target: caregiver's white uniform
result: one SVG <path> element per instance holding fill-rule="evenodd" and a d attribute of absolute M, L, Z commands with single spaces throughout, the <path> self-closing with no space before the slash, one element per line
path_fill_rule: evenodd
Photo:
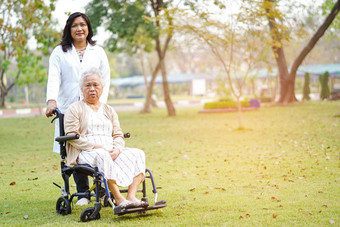
<path fill-rule="evenodd" d="M 79 84 L 79 81 L 81 73 L 90 68 L 95 67 L 99 69 L 105 78 L 105 84 L 102 95 L 100 98 L 100 103 L 106 103 L 108 97 L 110 82 L 110 69 L 105 51 L 100 47 L 96 45 L 94 46 L 88 43 L 82 60 L 81 62 L 74 46 L 66 52 L 63 52 L 62 48 L 60 45 L 55 48 L 52 53 L 49 60 L 49 67 L 47 87 L 47 94 L 46 101 L 51 100 L 56 100 L 58 109 L 63 113 L 65 113 L 70 104 L 71 104 L 82 99 L 82 95 Z M 55 131 L 55 137 L 59 136 L 59 122 L 56 120 Z M 55 141 L 54 144 L 53 151 L 59 153 L 59 144 Z"/>

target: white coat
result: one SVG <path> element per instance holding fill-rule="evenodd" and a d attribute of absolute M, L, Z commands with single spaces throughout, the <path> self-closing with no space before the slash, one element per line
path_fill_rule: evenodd
<path fill-rule="evenodd" d="M 100 47 L 96 45 L 94 46 L 88 43 L 88 44 L 81 62 L 74 46 L 71 47 L 73 48 L 64 53 L 60 45 L 55 48 L 52 53 L 49 60 L 49 66 L 47 88 L 47 94 L 46 101 L 51 100 L 56 100 L 58 109 L 63 113 L 65 113 L 70 104 L 71 104 L 82 99 L 82 94 L 79 85 L 80 74 L 87 69 L 93 67 L 99 68 L 105 79 L 105 82 L 102 95 L 99 100 L 103 103 L 106 103 L 108 97 L 110 82 L 110 69 L 105 51 Z M 55 130 L 55 137 L 59 136 L 59 125 L 56 121 Z M 59 144 L 55 141 L 53 151 L 59 153 Z"/>

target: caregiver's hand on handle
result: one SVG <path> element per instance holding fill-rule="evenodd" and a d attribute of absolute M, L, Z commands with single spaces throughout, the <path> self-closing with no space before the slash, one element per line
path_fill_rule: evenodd
<path fill-rule="evenodd" d="M 54 100 L 48 100 L 46 111 L 45 113 L 46 117 L 50 117 L 53 116 L 53 109 L 54 111 L 57 107 L 56 101 Z"/>

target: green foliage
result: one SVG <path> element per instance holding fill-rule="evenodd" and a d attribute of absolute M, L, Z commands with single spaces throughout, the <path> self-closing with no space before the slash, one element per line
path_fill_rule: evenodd
<path fill-rule="evenodd" d="M 56 214 L 55 209 L 56 201 L 61 194 L 60 189 L 54 186 L 52 182 L 62 185 L 63 181 L 60 172 L 59 155 L 52 152 L 54 125 L 45 117 L 0 119 L 0 134 L 0 182 L 1 188 L 0 211 L 0 226 L 132 226 L 300 226 L 337 226 L 340 222 L 339 199 L 339 135 L 340 117 L 334 117 L 339 111 L 339 101 L 299 103 L 285 108 L 279 107 L 262 108 L 257 111 L 245 112 L 243 118 L 246 129 L 238 130 L 237 113 L 219 114 L 197 114 L 198 108 L 179 108 L 177 118 L 164 117 L 164 109 L 156 109 L 151 115 L 141 115 L 136 112 L 125 111 L 118 113 L 123 130 L 132 134 L 131 138 L 126 140 L 127 146 L 140 148 L 145 151 L 147 167 L 153 172 L 158 192 L 158 200 L 167 200 L 167 207 L 159 210 L 149 211 L 145 214 L 129 214 L 122 216 L 113 215 L 112 208 L 102 207 L 100 213 L 102 219 L 81 224 L 79 218 L 85 207 L 72 205 L 72 214 L 65 216 Z M 153 204 L 152 188 L 146 178 L 148 203 Z M 71 176 L 71 193 L 76 192 L 75 185 Z M 94 205 L 93 197 L 89 207 Z M 138 192 L 138 199 L 143 196 Z"/>
<path fill-rule="evenodd" d="M 339 16 L 337 17 L 335 17 L 335 18 L 330 26 L 332 29 L 328 29 L 329 34 L 332 36 L 338 37 L 338 35 L 340 28 L 340 20 Z M 322 14 L 325 16 L 327 16 L 334 6 L 335 4 L 338 0 L 325 0 L 321 7 L 322 11 Z"/>
<path fill-rule="evenodd" d="M 141 46 L 146 52 L 150 52 L 152 45 L 152 40 L 159 35 L 159 32 L 152 22 L 146 19 L 146 17 L 150 18 L 151 16 L 150 8 L 148 7 L 149 1 L 138 1 L 108 0 L 110 1 L 102 0 L 97 0 L 89 3 L 86 8 L 88 15 L 95 31 L 100 26 L 104 26 L 106 30 L 112 33 L 112 35 L 106 43 L 110 51 L 126 51 L 132 54 L 136 52 Z"/>
<path fill-rule="evenodd" d="M 304 78 L 303 93 L 303 100 L 310 100 L 310 78 L 309 73 L 305 73 Z"/>
<path fill-rule="evenodd" d="M 323 100 L 329 98 L 330 95 L 330 91 L 328 83 L 329 81 L 329 73 L 327 72 L 323 75 L 321 75 L 320 74 L 319 79 L 321 86 L 320 99 Z"/>
<path fill-rule="evenodd" d="M 228 82 L 226 77 L 221 75 L 218 75 L 215 81 L 216 85 L 217 85 L 216 90 L 217 95 L 220 97 L 231 97 L 231 91 L 226 85 Z"/>
<path fill-rule="evenodd" d="M 15 76 L 14 83 L 26 84 L 38 82 L 42 82 L 46 80 L 46 71 L 41 64 L 41 57 L 35 52 L 32 49 L 28 42 L 32 38 L 36 40 L 37 44 L 37 50 L 42 52 L 44 54 L 48 54 L 49 52 L 48 48 L 55 45 L 58 40 L 56 37 L 60 35 L 52 29 L 53 21 L 52 23 L 51 13 L 54 9 L 55 0 L 46 1 L 40 0 L 32 0 L 18 1 L 7 0 L 1 1 L 0 8 L 0 63 L 1 79 L 0 84 L 1 92 L 1 105 L 4 105 L 5 96 L 14 84 L 5 84 L 5 74 L 10 75 L 14 74 Z"/>
<path fill-rule="evenodd" d="M 217 109 L 234 108 L 238 108 L 238 103 L 237 101 L 229 100 L 224 100 L 220 101 L 216 101 L 210 102 L 205 103 L 203 108 L 206 109 Z M 250 107 L 249 100 L 244 100 L 242 101 L 241 102 L 241 107 Z"/>

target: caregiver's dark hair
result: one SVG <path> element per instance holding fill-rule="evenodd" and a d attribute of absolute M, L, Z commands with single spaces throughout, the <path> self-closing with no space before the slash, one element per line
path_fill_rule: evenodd
<path fill-rule="evenodd" d="M 91 24 L 89 19 L 86 14 L 78 12 L 75 12 L 68 17 L 65 27 L 64 27 L 62 39 L 60 43 L 64 52 L 66 52 L 70 49 L 71 49 L 73 41 L 71 34 L 71 27 L 74 20 L 76 18 L 80 16 L 85 19 L 86 22 L 88 27 L 88 32 L 87 40 L 91 45 L 95 45 L 96 43 L 96 41 L 92 40 L 93 34 L 93 32 Z"/>

